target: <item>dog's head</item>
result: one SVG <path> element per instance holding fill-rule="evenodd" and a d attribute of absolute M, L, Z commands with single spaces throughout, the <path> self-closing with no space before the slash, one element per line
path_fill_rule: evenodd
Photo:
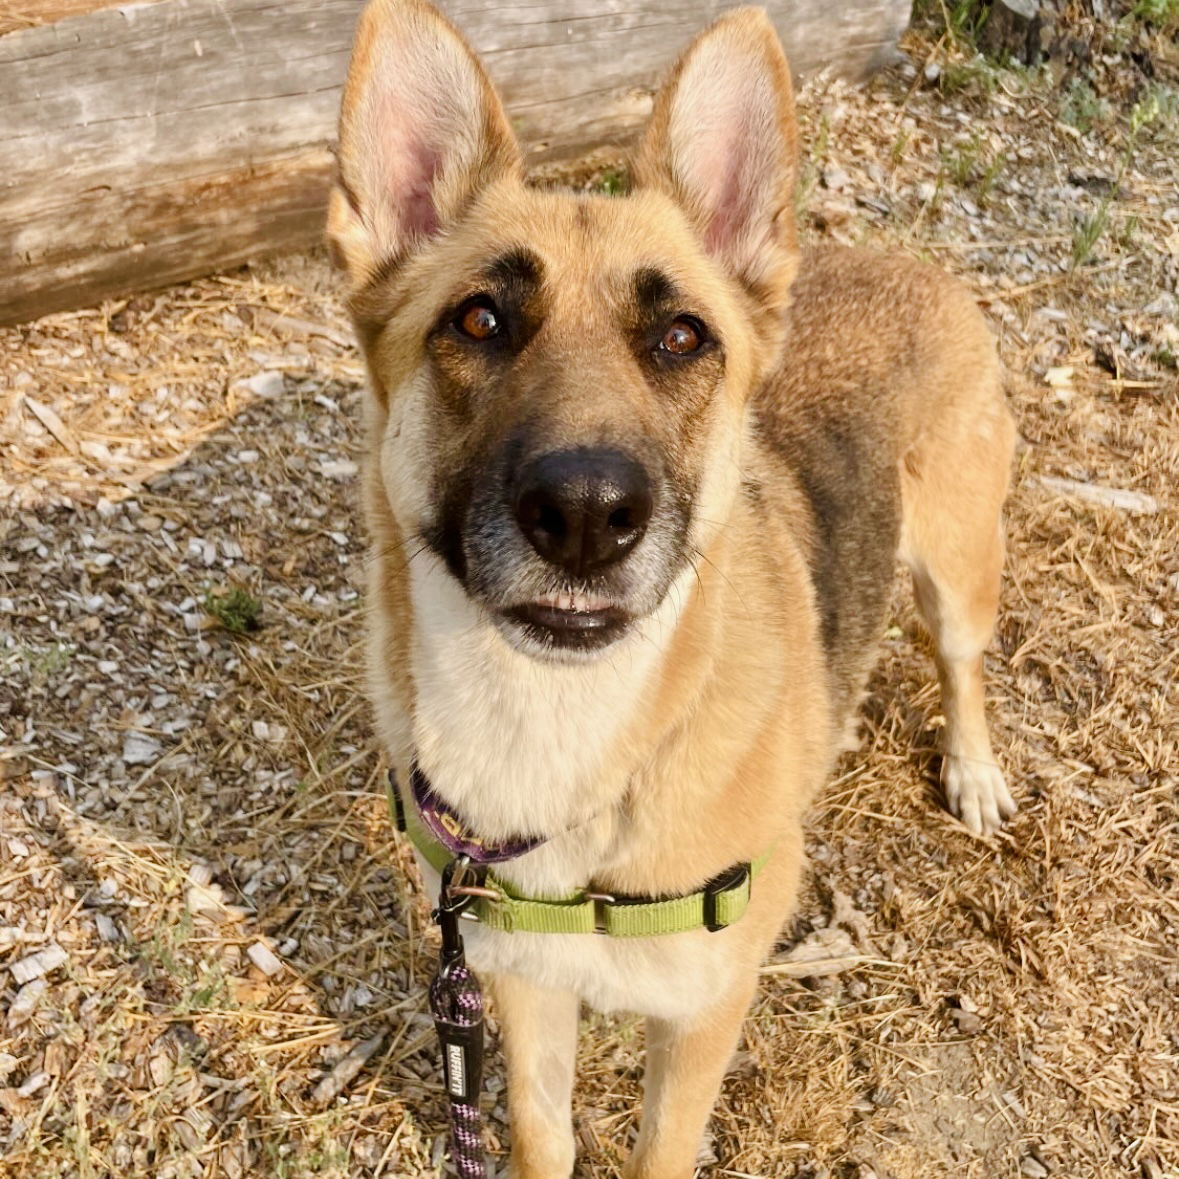
<path fill-rule="evenodd" d="M 372 0 L 361 19 L 341 113 L 339 179 L 331 200 L 328 237 L 351 278 L 350 304 L 371 372 L 378 488 L 410 552 L 441 561 L 507 642 L 535 657 L 570 658 L 606 649 L 659 607 L 678 577 L 706 550 L 738 495 L 747 399 L 780 353 L 784 309 L 797 258 L 792 202 L 797 152 L 789 70 L 771 24 L 758 9 L 729 13 L 691 44 L 662 89 L 636 159 L 634 192 L 623 198 L 535 190 L 523 184 L 521 155 L 501 105 L 481 66 L 453 28 L 422 0 Z"/>

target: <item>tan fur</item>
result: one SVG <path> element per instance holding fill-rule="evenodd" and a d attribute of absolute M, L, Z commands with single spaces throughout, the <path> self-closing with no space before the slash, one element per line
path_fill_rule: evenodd
<path fill-rule="evenodd" d="M 905 261 L 831 248 L 799 252 L 791 216 L 796 144 L 788 70 L 768 20 L 754 9 L 729 14 L 691 46 L 660 93 L 638 163 L 639 190 L 624 201 L 532 191 L 519 180 L 519 155 L 481 68 L 450 27 L 420 0 L 373 0 L 362 20 L 341 116 L 341 181 L 328 229 L 352 279 L 351 305 L 372 381 L 366 511 L 372 537 L 369 672 L 380 737 L 401 774 L 417 759 L 443 797 L 491 839 L 527 830 L 550 840 L 500 873 L 524 893 L 556 896 L 578 888 L 651 895 L 689 892 L 731 865 L 774 849 L 742 921 L 723 931 L 631 940 L 468 931 L 468 958 L 491 977 L 505 1036 L 515 1179 L 565 1179 L 575 1152 L 569 1112 L 578 999 L 648 1015 L 649 1056 L 642 1133 L 625 1174 L 631 1179 L 686 1179 L 756 980 L 756 968 L 792 909 L 803 865 L 801 817 L 827 773 L 870 666 L 875 626 L 856 603 L 879 603 L 895 551 L 908 564 L 937 645 L 946 719 L 946 786 L 950 804 L 974 830 L 992 830 L 1013 807 L 990 750 L 982 708 L 981 655 L 993 628 L 1003 547 L 999 523 L 1013 436 L 990 336 L 969 295 L 940 272 Z M 547 660 L 503 637 L 443 558 L 444 493 L 514 423 L 536 423 L 553 446 L 592 445 L 602 438 L 649 450 L 694 497 L 686 542 L 691 559 L 625 638 L 595 660 Z M 495 372 L 435 327 L 442 311 L 476 290 L 487 261 L 524 246 L 542 269 L 535 335 Z M 665 273 L 723 340 L 723 356 L 654 376 L 634 349 L 631 277 L 646 267 Z M 834 436 L 863 445 L 864 463 L 835 472 L 847 448 L 824 451 Z M 389 78 L 409 59 L 415 89 L 388 103 Z M 433 174 L 429 209 L 398 190 Z M 716 141 L 737 145 L 719 173 L 711 162 Z M 476 95 L 461 127 L 453 94 Z"/>

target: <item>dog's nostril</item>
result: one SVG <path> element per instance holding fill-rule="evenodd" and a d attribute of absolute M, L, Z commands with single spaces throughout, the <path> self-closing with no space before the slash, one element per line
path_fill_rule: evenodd
<path fill-rule="evenodd" d="M 610 528 L 617 532 L 629 531 L 636 527 L 631 508 L 623 507 L 616 510 L 609 515 L 607 523 Z"/>
<path fill-rule="evenodd" d="M 564 515 L 555 505 L 542 504 L 537 507 L 536 514 L 536 526 L 540 529 L 555 537 L 564 535 L 566 528 L 566 521 Z"/>
<path fill-rule="evenodd" d="M 561 539 L 568 530 L 568 522 L 559 504 L 554 503 L 541 489 L 534 489 L 521 496 L 516 506 L 516 516 L 522 530 L 528 535 L 539 534 L 551 539 Z"/>

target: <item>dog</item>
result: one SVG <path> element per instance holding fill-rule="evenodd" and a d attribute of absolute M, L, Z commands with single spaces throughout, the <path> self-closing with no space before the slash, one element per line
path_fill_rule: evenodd
<path fill-rule="evenodd" d="M 580 1001 L 647 1017 L 647 1059 L 640 1136 L 623 1173 L 629 1179 L 687 1179 L 754 991 L 758 968 L 794 907 L 803 863 L 802 818 L 853 724 L 882 626 L 897 555 L 912 573 L 918 605 L 933 635 L 945 717 L 943 783 L 949 807 L 974 833 L 993 832 L 1015 809 L 987 736 L 981 661 L 996 619 L 1004 545 L 1001 520 L 1015 435 L 992 336 L 969 292 L 941 271 L 903 259 L 836 247 L 799 248 L 794 218 L 797 136 L 789 68 L 771 23 L 759 9 L 735 9 L 697 37 L 662 84 L 634 160 L 632 189 L 625 197 L 532 190 L 504 110 L 481 65 L 453 27 L 422 0 L 372 0 L 362 15 L 342 101 L 337 181 L 330 199 L 328 238 L 349 279 L 348 305 L 367 364 L 370 451 L 363 487 L 371 541 L 368 666 L 378 734 L 400 780 L 428 783 L 425 799 L 477 839 L 517 850 L 495 869 L 502 897 L 593 899 L 618 919 L 626 900 L 704 896 L 705 920 L 660 937 L 527 932 L 468 923 L 468 960 L 489 979 L 504 1036 L 514 1179 L 565 1179 L 575 1165 L 570 1106 Z M 737 865 L 755 870 L 739 920 L 719 921 L 707 906 Z"/>

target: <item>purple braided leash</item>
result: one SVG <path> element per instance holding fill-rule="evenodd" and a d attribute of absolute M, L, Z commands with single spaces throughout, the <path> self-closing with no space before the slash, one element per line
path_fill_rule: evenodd
<path fill-rule="evenodd" d="M 443 1048 L 445 1077 L 451 1102 L 452 1136 L 452 1158 L 461 1179 L 486 1179 L 487 1174 L 482 1139 L 482 1118 L 479 1106 L 479 1077 L 470 1074 L 478 1070 L 480 1052 L 472 1050 L 475 1035 L 482 1039 L 483 997 L 479 981 L 462 961 L 441 970 L 431 984 L 429 994 L 431 1009 Z M 463 1029 L 469 1034 L 459 1039 L 455 1034 L 455 1029 Z"/>
<path fill-rule="evenodd" d="M 443 1056 L 444 1080 L 451 1107 L 452 1157 L 460 1179 L 487 1179 L 487 1166 L 482 1144 L 482 1121 L 479 1103 L 482 1075 L 483 1035 L 483 995 L 478 979 L 466 964 L 462 937 L 459 931 L 459 915 L 471 899 L 451 892 L 455 872 L 465 873 L 470 862 L 465 856 L 450 863 L 443 873 L 439 904 L 433 915 L 443 935 L 438 971 L 430 986 L 429 1001 Z"/>

